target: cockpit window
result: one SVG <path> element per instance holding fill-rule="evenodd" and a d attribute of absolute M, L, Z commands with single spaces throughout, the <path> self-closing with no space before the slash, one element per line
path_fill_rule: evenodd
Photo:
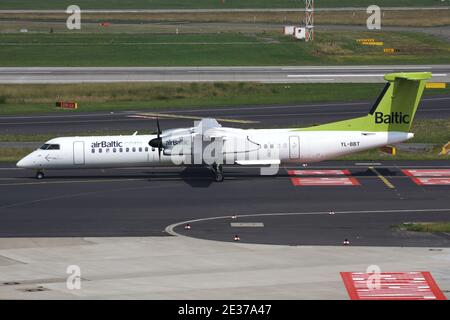
<path fill-rule="evenodd" d="M 45 144 L 39 148 L 42 150 L 58 150 L 60 149 L 60 145 L 58 144 Z"/>

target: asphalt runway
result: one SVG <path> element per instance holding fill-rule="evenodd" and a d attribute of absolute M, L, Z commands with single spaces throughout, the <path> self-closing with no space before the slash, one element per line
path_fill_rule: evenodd
<path fill-rule="evenodd" d="M 371 108 L 373 101 L 360 101 L 356 102 L 321 103 L 297 105 L 273 106 L 253 106 L 180 109 L 176 110 L 158 109 L 119 112 L 73 113 L 55 113 L 44 115 L 20 116 L 0 116 L 0 134 L 29 134 L 52 133 L 59 134 L 72 133 L 83 133 L 97 131 L 125 131 L 129 130 L 130 134 L 138 130 L 140 134 L 149 133 L 155 131 L 154 113 L 169 114 L 175 118 L 160 116 L 160 122 L 163 130 L 171 128 L 192 126 L 195 118 L 208 117 L 231 120 L 236 122 L 222 122 L 222 126 L 250 128 L 288 127 L 330 122 L 365 115 Z M 450 117 L 450 96 L 436 96 L 422 99 L 417 114 L 417 119 L 440 119 Z M 187 118 L 176 118 L 178 116 Z"/>
<path fill-rule="evenodd" d="M 378 66 L 330 66 L 310 67 L 288 66 L 246 67 L 0 67 L 0 84 L 49 83 L 94 83 L 111 82 L 203 82 L 226 81 L 276 83 L 383 83 L 385 73 L 402 72 L 426 71 L 433 72 L 433 81 L 450 82 L 450 65 L 404 65 L 400 66 L 386 65 Z"/>
<path fill-rule="evenodd" d="M 161 168 L 48 171 L 44 181 L 36 181 L 32 171 L 6 166 L 0 168 L 0 237 L 75 237 L 138 236 L 168 236 L 174 232 L 198 238 L 233 242 L 233 236 L 238 233 L 242 242 L 256 243 L 300 245 L 339 245 L 347 237 L 352 245 L 385 246 L 450 247 L 450 238 L 448 234 L 419 234 L 396 230 L 391 227 L 404 222 L 421 221 L 441 221 L 450 219 L 450 185 L 422 186 L 416 184 L 400 170 L 407 168 L 450 168 L 448 161 L 396 162 L 387 161 L 380 164 L 369 164 L 350 162 L 327 162 L 311 165 L 306 169 L 347 169 L 360 185 L 344 186 L 294 186 L 286 168 L 281 168 L 277 176 L 260 176 L 258 168 L 228 167 L 224 169 L 226 180 L 222 183 L 214 183 L 209 169 L 201 168 Z M 263 223 L 265 227 L 243 228 L 231 227 L 230 222 L 254 222 Z M 368 166 L 375 166 L 378 172 L 393 184 L 395 188 L 389 188 Z M 185 222 L 200 219 L 192 222 L 192 230 L 184 230 Z M 231 215 L 239 215 L 236 220 L 231 219 Z M 328 215 L 329 210 L 335 211 L 335 215 Z"/>

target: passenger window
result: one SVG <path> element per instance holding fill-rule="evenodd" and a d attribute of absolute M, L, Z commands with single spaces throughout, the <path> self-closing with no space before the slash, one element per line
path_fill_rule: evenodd
<path fill-rule="evenodd" d="M 108 148 L 107 147 L 105 152 L 109 153 L 110 149 Z"/>
<path fill-rule="evenodd" d="M 123 148 L 119 148 L 119 152 L 123 152 Z"/>
<path fill-rule="evenodd" d="M 95 149 L 92 149 L 91 152 L 94 153 L 95 153 Z"/>
<path fill-rule="evenodd" d="M 274 145 L 272 144 L 270 144 L 270 148 L 273 149 Z"/>
<path fill-rule="evenodd" d="M 116 148 L 113 148 L 113 152 L 116 153 Z"/>
<path fill-rule="evenodd" d="M 264 149 L 267 149 L 267 144 L 265 144 L 264 147 Z"/>
<path fill-rule="evenodd" d="M 142 147 L 139 147 L 139 152 L 142 152 Z"/>
<path fill-rule="evenodd" d="M 148 152 L 148 147 L 145 147 L 145 152 Z"/>
<path fill-rule="evenodd" d="M 132 149 L 133 152 L 136 152 L 136 148 L 134 146 Z"/>
<path fill-rule="evenodd" d="M 100 153 L 102 153 L 102 149 L 100 147 L 98 151 Z"/>
<path fill-rule="evenodd" d="M 129 152 L 129 148 L 126 148 L 126 152 Z"/>

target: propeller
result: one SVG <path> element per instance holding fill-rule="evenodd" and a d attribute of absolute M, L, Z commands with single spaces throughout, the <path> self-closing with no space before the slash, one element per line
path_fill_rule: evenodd
<path fill-rule="evenodd" d="M 161 131 L 159 122 L 159 118 L 157 116 L 156 120 L 157 124 L 157 128 L 158 132 L 157 130 L 158 138 L 160 136 L 162 132 Z"/>
<path fill-rule="evenodd" d="M 160 137 L 162 132 L 160 128 L 159 120 L 160 119 L 156 118 L 157 128 L 157 138 L 155 138 L 149 141 L 149 145 L 153 148 L 158 148 L 158 151 L 159 159 L 161 159 L 162 141 L 161 137 Z"/>

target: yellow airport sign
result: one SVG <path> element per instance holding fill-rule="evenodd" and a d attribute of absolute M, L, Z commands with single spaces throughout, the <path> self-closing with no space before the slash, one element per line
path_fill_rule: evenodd
<path fill-rule="evenodd" d="M 437 83 L 430 82 L 426 83 L 426 88 L 431 89 L 444 89 L 446 88 L 446 84 L 445 82 L 441 83 Z"/>
<path fill-rule="evenodd" d="M 361 42 L 362 45 L 377 46 L 383 46 L 384 44 L 384 42 L 375 42 L 372 41 L 368 42 Z"/>
<path fill-rule="evenodd" d="M 397 152 L 396 153 L 396 148 L 394 146 L 386 145 L 388 146 L 381 147 L 380 150 L 381 152 L 392 155 L 393 156 L 395 156 Z"/>
<path fill-rule="evenodd" d="M 375 42 L 375 39 L 356 39 L 356 41 L 361 43 L 362 42 Z"/>

